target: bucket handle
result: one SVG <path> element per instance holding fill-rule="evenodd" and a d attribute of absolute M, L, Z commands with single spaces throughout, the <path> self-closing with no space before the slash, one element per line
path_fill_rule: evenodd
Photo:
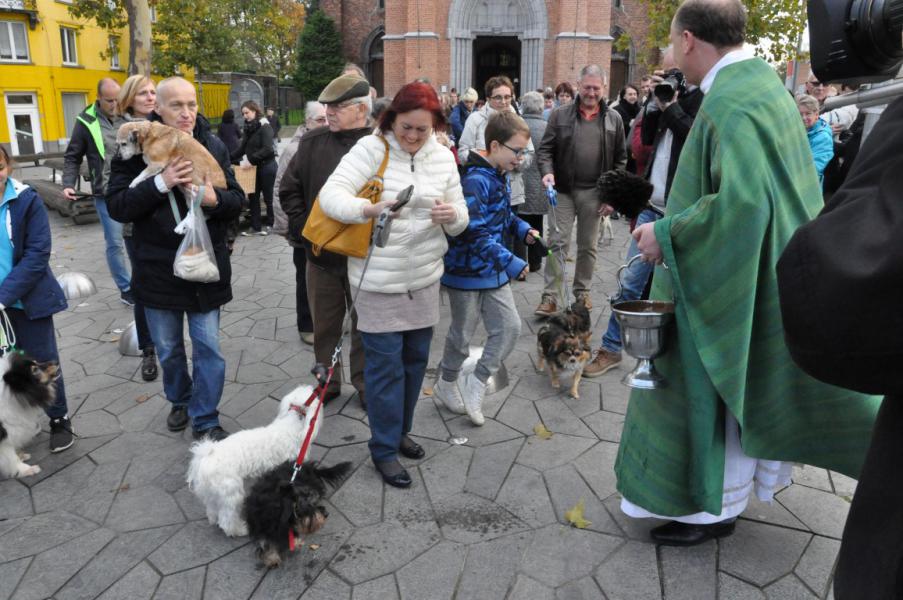
<path fill-rule="evenodd" d="M 627 261 L 627 263 L 619 267 L 616 274 L 616 278 L 618 285 L 618 290 L 617 295 L 609 297 L 610 302 L 614 301 L 616 298 L 620 298 L 623 292 L 622 275 L 623 271 L 627 269 L 636 261 L 643 258 L 643 254 L 637 254 Z M 670 270 L 666 263 L 662 262 L 661 266 L 668 270 Z"/>

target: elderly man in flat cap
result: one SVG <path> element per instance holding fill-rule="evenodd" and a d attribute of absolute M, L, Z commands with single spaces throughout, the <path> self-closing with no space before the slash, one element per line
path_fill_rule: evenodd
<path fill-rule="evenodd" d="M 298 149 L 281 180 L 279 194 L 281 205 L 289 220 L 288 237 L 305 245 L 306 265 L 296 263 L 296 269 L 306 269 L 306 287 L 313 320 L 314 350 L 317 362 L 329 364 L 334 349 L 342 334 L 342 324 L 351 301 L 351 295 L 345 257 L 325 251 L 315 256 L 308 241 L 300 236 L 314 201 L 323 185 L 344 156 L 359 139 L 369 134 L 368 119 L 371 109 L 370 85 L 366 80 L 354 75 L 343 75 L 333 80 L 317 98 L 326 108 L 327 126 L 308 131 L 302 138 Z M 363 370 L 364 354 L 356 324 L 356 315 L 352 314 L 350 365 L 351 381 L 358 393 L 361 404 L 365 403 Z M 342 370 L 337 368 L 325 397 L 327 402 L 339 396 Z M 305 284 L 302 274 L 298 273 L 298 286 Z"/>

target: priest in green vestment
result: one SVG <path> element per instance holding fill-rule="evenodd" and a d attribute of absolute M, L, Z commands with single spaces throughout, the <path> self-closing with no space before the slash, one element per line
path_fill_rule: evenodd
<path fill-rule="evenodd" d="M 775 271 L 777 260 L 794 231 L 817 214 L 824 204 L 807 139 L 794 102 L 771 66 L 743 49 L 746 15 L 740 0 L 686 0 L 678 9 L 670 29 L 675 59 L 689 82 L 699 85 L 705 96 L 679 161 L 663 219 L 639 227 L 633 234 L 645 259 L 668 265 L 655 270 L 651 298 L 675 300 L 675 321 L 666 353 L 655 361 L 659 371 L 668 379 L 668 388 L 632 391 L 615 468 L 624 512 L 630 516 L 667 518 L 672 521 L 651 531 L 654 541 L 674 545 L 691 545 L 732 533 L 736 516 L 742 512 L 751 492 L 767 502 L 778 487 L 789 483 L 791 461 L 814 465 L 858 477 L 880 400 L 817 382 L 794 365 L 785 346 Z"/>

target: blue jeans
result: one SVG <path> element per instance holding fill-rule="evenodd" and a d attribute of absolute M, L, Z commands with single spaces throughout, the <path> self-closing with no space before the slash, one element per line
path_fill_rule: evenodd
<path fill-rule="evenodd" d="M 623 289 L 616 301 L 639 300 L 654 267 L 652 263 L 638 260 L 622 272 L 621 279 Z M 605 351 L 620 353 L 622 348 L 620 327 L 613 313 L 610 318 L 607 330 L 603 336 L 601 346 Z M 643 210 L 636 220 L 636 227 L 655 221 L 659 218 L 658 214 L 650 210 Z M 636 241 L 632 239 L 629 246 L 626 259 L 628 261 L 639 253 Z"/>
<path fill-rule="evenodd" d="M 95 198 L 94 203 L 102 224 L 106 246 L 106 258 L 113 279 L 120 292 L 129 291 L 131 278 L 127 267 L 122 232 L 122 224 L 112 219 L 109 214 L 105 200 L 101 198 Z"/>
<path fill-rule="evenodd" d="M 16 337 L 16 346 L 38 362 L 60 363 L 53 320 L 52 316 L 30 320 L 22 309 L 7 308 L 6 311 Z M 66 416 L 68 412 L 66 394 L 64 385 L 62 368 L 60 367 L 56 384 L 56 399 L 54 405 L 44 411 L 52 419 L 60 418 Z"/>
<path fill-rule="evenodd" d="M 135 297 L 133 311 L 139 348 L 143 351 L 147 349 L 153 350 L 154 346 L 150 334 L 145 313 L 144 305 Z M 128 257 L 134 271 L 134 244 L 131 236 L 123 237 Z"/>
<path fill-rule="evenodd" d="M 398 332 L 380 333 L 360 332 L 365 353 L 365 364 L 364 373 L 368 415 L 371 432 L 369 446 L 373 462 L 383 462 L 395 460 L 402 437 L 411 430 L 415 405 L 419 397 L 429 357 L 429 351 L 433 330 L 428 328 Z"/>
<path fill-rule="evenodd" d="M 145 314 L 163 373 L 163 384 L 166 397 L 174 406 L 187 406 L 194 431 L 205 431 L 219 424 L 217 407 L 224 387 L 225 361 L 219 347 L 219 332 L 220 310 L 216 309 L 203 313 L 145 307 Z M 193 352 L 192 356 L 193 370 L 189 377 L 183 334 L 185 316 L 187 316 L 189 332 Z"/>

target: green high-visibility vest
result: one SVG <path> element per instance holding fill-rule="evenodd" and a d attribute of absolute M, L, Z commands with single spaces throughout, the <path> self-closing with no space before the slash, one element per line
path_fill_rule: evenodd
<path fill-rule="evenodd" d="M 77 120 L 81 122 L 86 126 L 92 137 L 101 159 L 105 159 L 105 147 L 99 121 L 96 115 L 96 103 L 90 106 L 77 117 Z M 89 116 L 90 120 L 84 117 Z"/>

